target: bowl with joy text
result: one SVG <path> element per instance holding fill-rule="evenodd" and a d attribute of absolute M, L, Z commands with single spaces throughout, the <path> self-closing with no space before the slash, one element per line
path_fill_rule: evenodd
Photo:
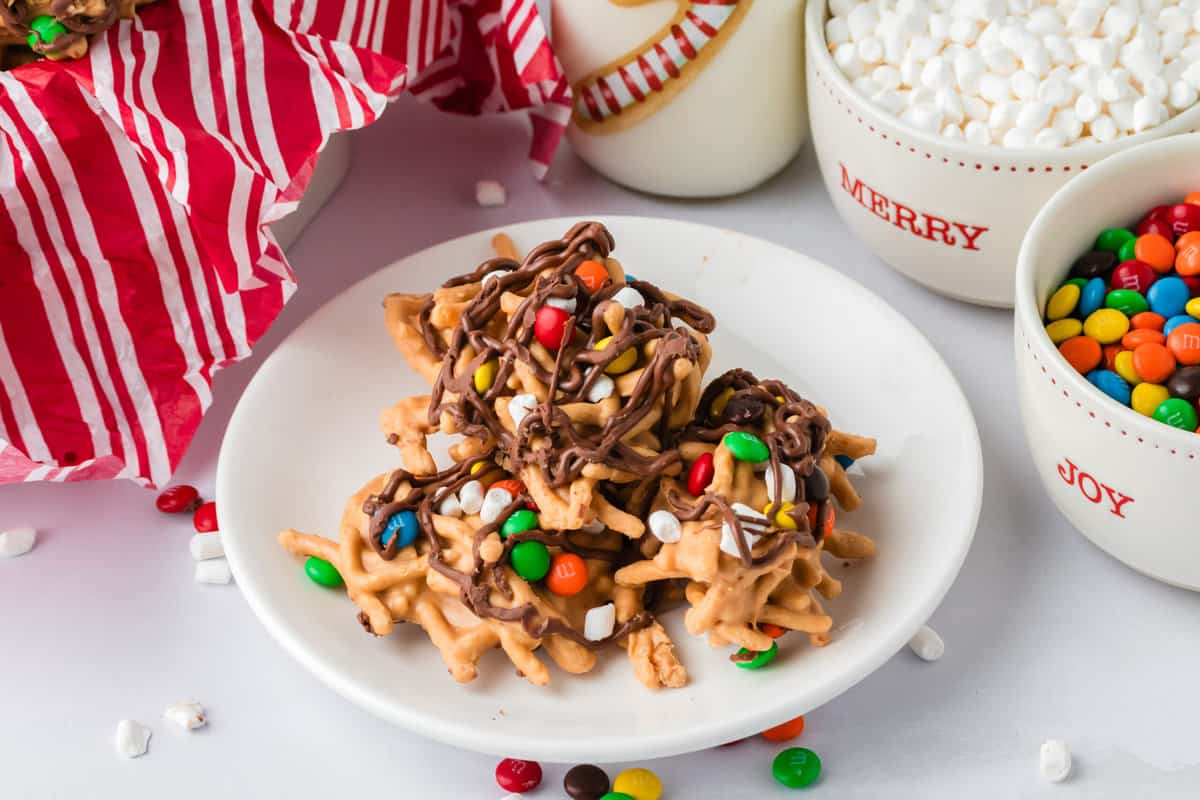
<path fill-rule="evenodd" d="M 834 204 L 847 226 L 885 262 L 910 278 L 942 294 L 982 305 L 1005 307 L 1012 305 L 1016 259 L 1023 236 L 1042 205 L 1069 179 L 1107 157 L 1147 141 L 1200 128 L 1200 104 L 1142 133 L 1106 143 L 1089 143 L 1060 148 L 1011 148 L 977 145 L 925 133 L 901 121 L 856 91 L 834 62 L 825 39 L 828 0 L 810 0 L 806 20 L 806 55 L 810 126 L 821 173 Z"/>
<path fill-rule="evenodd" d="M 1075 178 L 1057 192 L 1032 222 L 1018 257 L 1015 302 L 1015 350 L 1018 396 L 1030 452 L 1040 479 L 1057 508 L 1086 537 L 1114 557 L 1141 572 L 1174 585 L 1200 591 L 1200 549 L 1196 544 L 1196 492 L 1200 485 L 1200 435 L 1165 424 L 1118 403 L 1097 389 L 1064 358 L 1044 330 L 1042 312 L 1050 295 L 1064 282 L 1074 260 L 1091 249 L 1098 231 L 1134 225 L 1151 207 L 1176 202 L 1200 186 L 1200 133 L 1151 142 L 1107 160 Z"/>

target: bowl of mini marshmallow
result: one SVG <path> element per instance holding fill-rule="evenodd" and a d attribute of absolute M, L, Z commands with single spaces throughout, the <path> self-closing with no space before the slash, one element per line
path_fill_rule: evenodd
<path fill-rule="evenodd" d="M 1174 5 L 1157 0 L 1049 0 L 810 0 L 806 16 L 807 86 L 812 134 L 823 179 L 843 220 L 885 263 L 941 294 L 983 305 L 1012 307 L 1017 254 L 1029 224 L 1050 196 L 1071 178 L 1106 157 L 1149 140 L 1200 128 L 1200 4 L 1193 0 Z"/>

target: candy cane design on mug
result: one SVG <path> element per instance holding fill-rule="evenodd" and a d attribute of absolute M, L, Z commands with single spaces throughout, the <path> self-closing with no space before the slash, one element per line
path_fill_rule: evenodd
<path fill-rule="evenodd" d="M 720 50 L 734 33 L 754 0 L 676 0 L 676 12 L 668 23 L 637 47 L 579 80 L 572 87 L 575 97 L 574 120 L 581 129 L 591 134 L 609 134 L 625 130 L 650 116 L 664 106 L 694 78 Z M 643 5 L 653 0 L 607 0 L 620 8 Z"/>

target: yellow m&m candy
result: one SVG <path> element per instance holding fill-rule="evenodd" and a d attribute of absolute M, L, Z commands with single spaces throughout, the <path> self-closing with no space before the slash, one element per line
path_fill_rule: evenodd
<path fill-rule="evenodd" d="M 653 772 L 640 768 L 622 771 L 613 782 L 613 791 L 628 795 L 636 800 L 659 800 L 662 794 L 663 788 L 660 780 Z"/>
<path fill-rule="evenodd" d="M 782 502 L 775 518 L 775 525 L 781 529 L 790 530 L 796 530 L 798 527 L 794 519 L 790 516 L 790 512 L 795 508 L 794 504 L 789 502 Z M 762 510 L 764 515 L 769 516 L 773 503 L 767 503 Z"/>
<path fill-rule="evenodd" d="M 1103 344 L 1110 344 L 1118 341 L 1129 331 L 1130 323 L 1128 316 L 1115 309 L 1103 308 L 1092 313 L 1084 322 L 1084 334 Z"/>
<path fill-rule="evenodd" d="M 1144 416 L 1151 417 L 1158 406 L 1170 397 L 1168 389 L 1162 385 L 1150 383 L 1141 383 L 1133 387 L 1130 403 L 1133 409 Z"/>
<path fill-rule="evenodd" d="M 499 363 L 497 359 L 492 359 L 479 366 L 475 371 L 473 377 L 473 383 L 476 391 L 482 394 L 488 391 L 494 383 L 499 367 Z"/>
<path fill-rule="evenodd" d="M 1135 385 L 1141 382 L 1141 380 L 1133 365 L 1133 352 L 1129 350 L 1124 350 L 1116 354 L 1114 361 L 1114 371 L 1127 382 L 1131 385 Z"/>
<path fill-rule="evenodd" d="M 1083 330 L 1083 325 L 1081 321 L 1073 318 L 1067 318 L 1053 321 L 1044 328 L 1054 344 L 1058 345 L 1067 340 L 1081 334 Z"/>
<path fill-rule="evenodd" d="M 622 353 L 615 359 L 606 366 L 604 371 L 609 374 L 621 374 L 626 372 L 633 368 L 637 360 L 637 353 L 634 348 L 630 348 Z M 597 341 L 595 347 L 596 350 L 604 350 L 613 339 L 609 336 Z"/>

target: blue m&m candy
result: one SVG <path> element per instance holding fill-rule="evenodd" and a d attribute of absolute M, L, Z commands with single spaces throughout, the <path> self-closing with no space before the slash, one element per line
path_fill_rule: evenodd
<path fill-rule="evenodd" d="M 836 454 L 833 459 L 845 470 L 848 470 L 855 462 L 855 460 L 844 454 Z"/>
<path fill-rule="evenodd" d="M 383 547 L 387 547 L 393 538 L 397 539 L 396 545 L 397 549 L 411 545 L 416 539 L 419 532 L 419 525 L 416 515 L 410 510 L 403 510 L 391 515 L 381 535 L 380 542 Z"/>
<path fill-rule="evenodd" d="M 1168 318 L 1163 327 L 1162 331 L 1165 336 L 1169 335 L 1174 328 L 1187 323 L 1194 323 L 1200 321 L 1186 314 L 1180 314 L 1175 316 Z"/>
<path fill-rule="evenodd" d="M 1146 298 L 1152 311 L 1168 319 L 1184 313 L 1186 305 L 1190 297 L 1190 291 L 1188 286 L 1180 277 L 1168 276 L 1160 279 L 1150 286 L 1146 293 Z"/>
<path fill-rule="evenodd" d="M 1131 398 L 1131 389 L 1128 383 L 1116 373 L 1105 369 L 1097 369 L 1087 374 L 1087 380 L 1110 397 L 1125 405 L 1129 405 Z"/>
<path fill-rule="evenodd" d="M 1082 290 L 1078 308 L 1082 319 L 1085 319 L 1104 305 L 1108 290 L 1105 279 L 1096 277 L 1089 280 Z"/>

